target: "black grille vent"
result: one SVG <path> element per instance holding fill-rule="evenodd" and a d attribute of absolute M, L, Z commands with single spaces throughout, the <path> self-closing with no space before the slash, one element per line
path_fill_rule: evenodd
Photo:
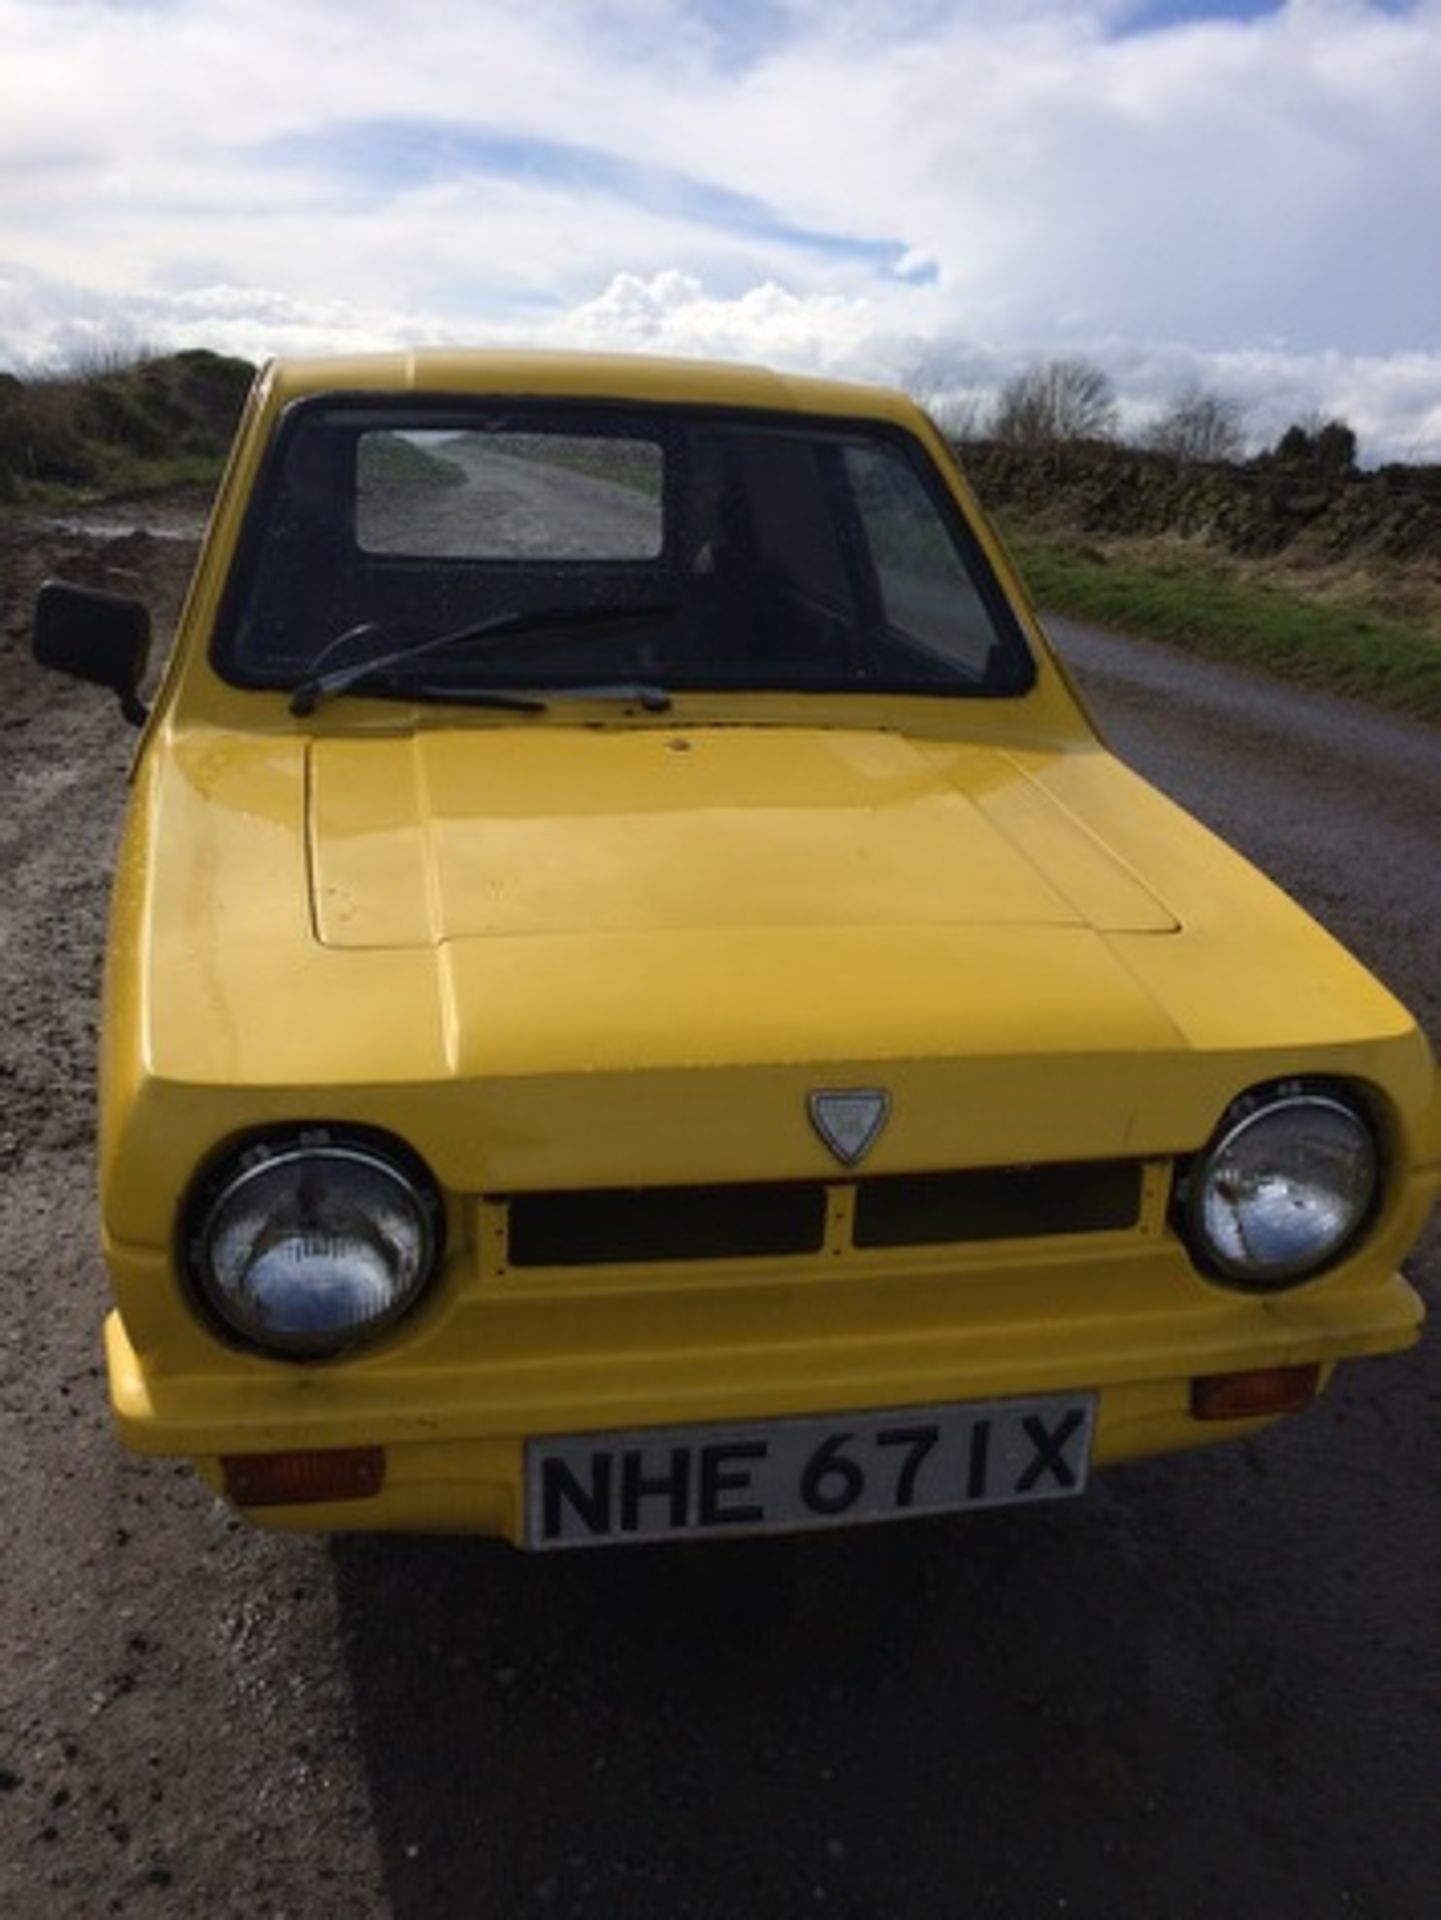
<path fill-rule="evenodd" d="M 816 1182 L 674 1188 L 629 1189 L 513 1196 L 509 1203 L 509 1260 L 518 1267 L 747 1258 L 815 1253 L 824 1245 L 827 1189 Z"/>
<path fill-rule="evenodd" d="M 829 1188 L 820 1183 L 798 1182 L 673 1188 L 641 1188 L 513 1195 L 508 1198 L 508 1260 L 513 1268 L 555 1267 L 781 1257 L 820 1253 L 825 1243 Z M 882 1177 L 857 1182 L 851 1244 L 858 1249 L 953 1244 L 1128 1229 L 1139 1223 L 1143 1169 L 1138 1162 L 1102 1162 Z"/>
<path fill-rule="evenodd" d="M 859 1248 L 957 1243 L 1125 1229 L 1139 1220 L 1142 1184 L 1138 1163 L 1102 1162 L 886 1177 L 861 1182 L 857 1188 L 853 1242 Z"/>

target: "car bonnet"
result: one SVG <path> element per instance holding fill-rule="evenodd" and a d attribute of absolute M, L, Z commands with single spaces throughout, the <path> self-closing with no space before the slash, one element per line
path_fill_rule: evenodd
<path fill-rule="evenodd" d="M 765 928 L 1086 927 L 1098 932 L 1173 932 L 1178 922 L 1164 903 L 1003 748 L 916 740 L 891 732 L 790 728 L 586 729 L 539 727 L 320 740 L 310 748 L 308 838 L 314 928 L 328 947 L 417 947 L 473 938 Z"/>

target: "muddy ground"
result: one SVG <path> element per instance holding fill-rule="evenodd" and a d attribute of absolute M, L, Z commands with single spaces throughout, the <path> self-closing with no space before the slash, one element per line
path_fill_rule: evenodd
<path fill-rule="evenodd" d="M 1021 1916 L 1411 1920 L 1441 1911 L 1440 1479 L 1435 1462 L 1439 1343 L 1352 1369 L 1317 1411 L 1250 1444 L 1112 1473 L 1083 1502 L 808 1541 L 791 1567 L 773 1547 L 737 1545 L 697 1562 L 663 1549 L 540 1563 L 479 1541 L 273 1539 L 243 1530 L 178 1468 L 122 1458 L 108 1432 L 97 1340 L 105 1283 L 94 1251 L 92 1047 L 107 879 L 131 738 L 107 697 L 34 670 L 22 646 L 29 593 L 46 570 L 146 594 L 168 620 L 189 563 L 184 539 L 135 535 L 113 508 L 81 527 L 0 529 L 0 1285 L 0 1514 L 0 1914 L 38 1920 L 110 1914 L 298 1917 L 584 1915 L 641 1920 Z M 1065 628 L 1061 637 L 1119 747 L 1260 859 L 1369 959 L 1441 1035 L 1441 736 L 1144 647 Z M 797 1577 L 801 1626 L 783 1648 L 755 1628 L 746 1601 Z M 1413 1268 L 1434 1303 L 1441 1292 L 1435 1231 Z M 174 536 L 195 518 L 183 505 L 150 522 Z"/>

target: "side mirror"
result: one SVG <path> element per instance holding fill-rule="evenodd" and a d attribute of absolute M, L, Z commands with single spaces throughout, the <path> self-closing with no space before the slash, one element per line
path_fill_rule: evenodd
<path fill-rule="evenodd" d="M 37 596 L 33 628 L 33 654 L 39 664 L 109 688 L 117 694 L 124 717 L 135 726 L 143 725 L 148 715 L 138 691 L 148 663 L 152 625 L 147 607 L 140 602 L 98 590 L 53 580 L 43 583 Z"/>

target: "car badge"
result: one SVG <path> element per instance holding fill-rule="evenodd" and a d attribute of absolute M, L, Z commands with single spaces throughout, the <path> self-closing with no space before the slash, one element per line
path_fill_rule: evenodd
<path fill-rule="evenodd" d="M 849 1167 L 859 1164 L 868 1153 L 889 1118 L 891 1102 L 889 1093 L 881 1089 L 858 1088 L 813 1091 L 809 1094 L 807 1104 L 812 1123 L 820 1137 L 840 1161 Z"/>

